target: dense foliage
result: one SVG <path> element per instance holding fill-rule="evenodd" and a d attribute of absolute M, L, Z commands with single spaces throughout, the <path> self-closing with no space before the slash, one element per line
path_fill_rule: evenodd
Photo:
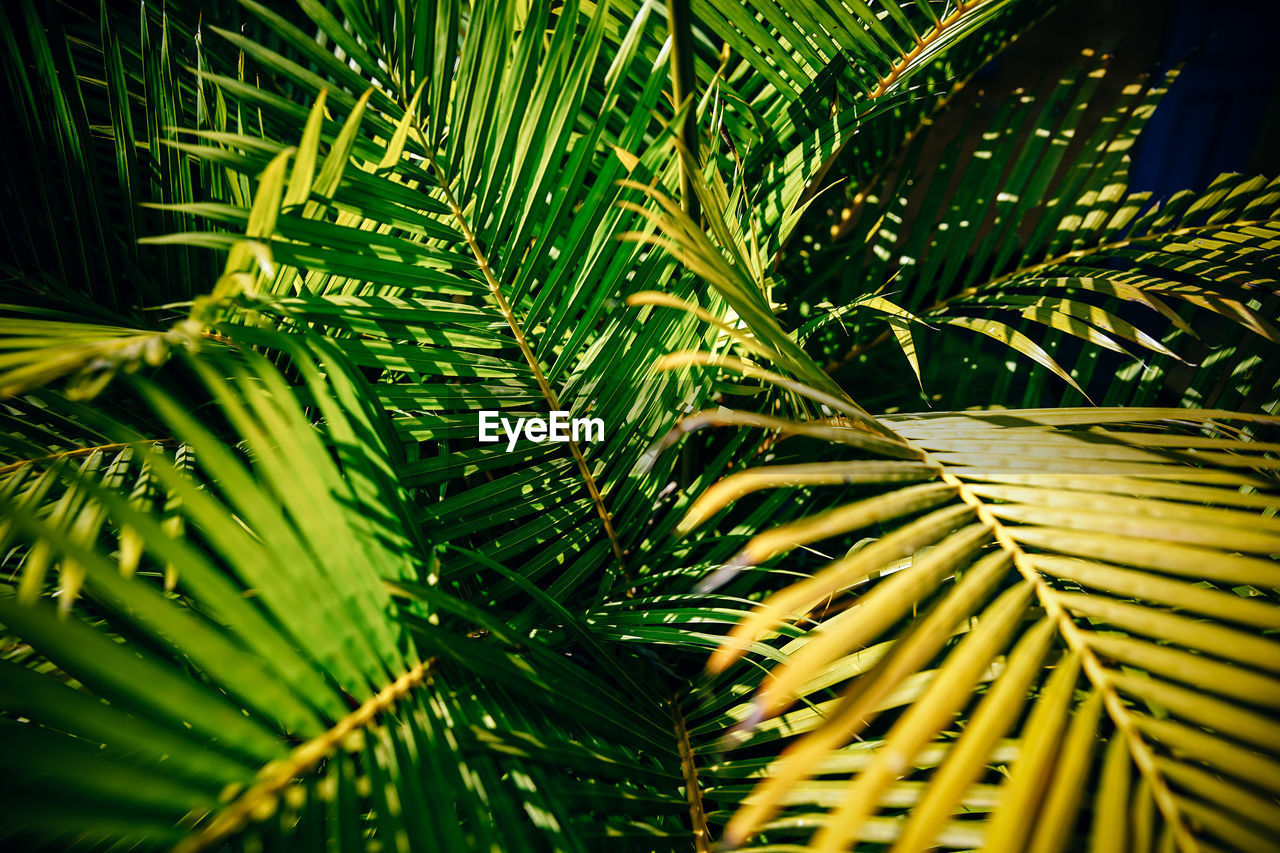
<path fill-rule="evenodd" d="M 1164 199 L 1129 189 L 1130 152 L 1177 72 L 1107 87 L 1108 60 L 1093 53 L 983 114 L 966 83 L 1050 6 L 1033 0 L 698 0 L 586 2 L 328 0 L 74 4 L 19 0 L 0 7 L 7 108 L 0 374 L 0 538 L 3 542 L 0 842 L 13 849 L 492 850 L 1273 850 L 1280 835 L 1280 538 L 1276 380 L 1280 181 L 1232 173 Z M 602 441 L 479 443 L 481 410 L 528 418 L 559 410 L 604 421 Z"/>

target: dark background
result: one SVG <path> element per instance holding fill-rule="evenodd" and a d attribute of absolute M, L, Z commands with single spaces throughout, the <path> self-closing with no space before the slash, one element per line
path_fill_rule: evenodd
<path fill-rule="evenodd" d="M 1115 55 L 1105 84 L 1117 87 L 1139 74 L 1162 71 L 1181 62 L 1186 64 L 1133 151 L 1132 190 L 1151 190 L 1158 198 L 1182 189 L 1202 189 L 1221 172 L 1235 171 L 1276 176 L 1280 170 L 1280 0 L 1075 0 L 1065 3 L 1030 30 L 978 76 L 978 84 L 990 94 L 1003 93 L 1069 66 L 1084 46 Z M 999 97 L 985 99 L 993 113 Z"/>

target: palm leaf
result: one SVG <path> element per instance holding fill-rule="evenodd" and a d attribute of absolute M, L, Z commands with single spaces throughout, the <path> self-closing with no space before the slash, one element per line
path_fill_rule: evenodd
<path fill-rule="evenodd" d="M 1096 83 L 1089 62 L 1039 104 L 1010 101 L 979 154 L 947 160 L 959 183 L 908 189 L 925 128 L 972 73 L 1044 9 L 1039 3 L 682 3 L 490 4 L 244 3 L 85 16 L 70 7 L 21 5 L 0 15 L 21 144 L 42 172 L 9 178 L 35 190 L 7 233 L 16 248 L 0 362 L 0 537 L 13 588 L 0 598 L 7 640 L 0 675 L 9 756 L 0 834 L 11 846 L 456 850 L 710 849 L 715 839 L 781 850 L 885 846 L 1265 849 L 1275 828 L 1275 530 L 1274 419 L 1215 409 L 1036 409 L 874 416 L 820 366 L 884 319 L 926 387 L 956 375 L 912 325 L 959 326 L 1005 342 L 1093 394 L 1100 350 L 1141 353 L 1151 364 L 1094 395 L 1109 403 L 1150 399 L 1169 359 L 1205 360 L 1180 400 L 1270 401 L 1261 360 L 1271 342 L 1274 186 L 1233 176 L 1155 207 L 1125 189 L 1125 157 L 1163 86 L 1133 89 L 1089 131 L 1080 157 L 1057 159 Z M 811 300 L 781 248 L 820 219 L 814 199 L 831 168 L 855 178 L 849 224 L 874 243 L 841 271 L 866 280 Z M 475 441 L 478 408 L 524 417 L 564 408 L 607 421 L 604 441 L 505 448 Z M 1192 321 L 1228 346 L 1208 359 L 1189 344 Z M 1241 325 L 1256 333 L 1248 346 L 1224 337 Z"/>
<path fill-rule="evenodd" d="M 205 351 L 191 365 L 252 457 L 251 467 L 153 383 L 136 379 L 138 391 L 199 461 L 199 480 L 154 454 L 150 472 L 181 499 L 184 524 L 208 551 L 163 533 L 165 518 L 155 507 L 133 503 L 118 488 L 76 472 L 59 471 L 120 528 L 137 530 L 145 544 L 135 580 L 126 579 L 114 552 L 55 512 L 42 519 L 15 502 L 5 505 L 19 551 L 44 547 L 84 572 L 86 605 L 59 621 L 46 603 L 24 604 L 7 595 L 2 604 L 6 629 L 30 647 L 4 664 L 7 706 L 30 721 L 20 731 L 9 724 L 18 769 L 44 756 L 40 782 L 10 776 L 4 832 L 23 843 L 108 838 L 202 850 L 234 834 L 291 835 L 314 847 L 367 830 L 361 814 L 373 810 L 375 836 L 471 847 L 493 843 L 515 850 L 532 845 L 530 833 L 547 833 L 557 846 L 579 848 L 591 834 L 573 831 L 624 795 L 618 776 L 673 792 L 670 764 L 634 760 L 635 754 L 675 751 L 672 729 L 615 698 L 615 690 L 540 642 L 523 637 L 492 616 L 416 579 L 427 569 L 417 563 L 408 503 L 392 504 L 385 445 L 369 433 L 376 411 L 339 407 L 357 379 L 338 354 L 319 342 L 313 352 L 291 345 L 292 361 L 328 426 L 319 434 L 285 390 L 283 376 L 252 350 Z M 639 792 L 647 810 L 606 820 L 609 831 L 625 835 L 647 821 L 659 828 L 681 812 L 678 796 Z M 158 567 L 176 566 L 176 596 L 165 595 L 152 579 Z M 556 706 L 567 691 L 582 698 L 567 716 Z M 465 638 L 467 624 L 493 639 L 487 643 Z M 51 667 L 74 682 L 62 685 L 40 672 Z M 614 663 L 629 689 L 641 689 Z"/>
<path fill-rule="evenodd" d="M 1280 626 L 1280 610 L 1267 592 L 1280 581 L 1272 556 L 1280 550 L 1273 451 L 1256 433 L 1276 425 L 1276 418 L 1214 410 L 1156 409 L 1051 409 L 870 417 L 854 403 L 727 355 L 679 353 L 659 361 L 659 368 L 699 364 L 760 381 L 822 405 L 838 419 L 785 421 L 725 411 L 718 420 L 818 437 L 818 430 L 877 433 L 876 443 L 850 442 L 872 458 L 744 470 L 703 493 L 681 526 L 686 530 L 714 517 L 745 493 L 763 488 L 859 484 L 860 499 L 754 535 L 698 588 L 748 590 L 742 570 L 794 552 L 854 539 L 848 553 L 765 598 L 731 628 L 708 663 L 709 673 L 752 684 L 725 671 L 747 652 L 776 660 L 751 701 L 726 709 L 723 693 L 707 689 L 718 714 L 703 725 L 729 730 L 723 747 L 740 748 L 764 778 L 750 794 L 729 784 L 738 808 L 725 826 L 725 843 L 737 847 L 756 835 L 765 848 L 800 841 L 817 850 L 848 849 L 860 840 L 893 843 L 903 850 L 932 846 L 1062 849 L 1071 843 L 1098 740 L 1121 739 L 1158 818 L 1173 844 L 1194 850 L 1198 839 L 1252 850 L 1275 817 L 1243 767 L 1201 766 L 1205 758 L 1149 731 L 1167 719 L 1227 753 L 1273 761 L 1279 742 L 1266 710 L 1276 689 L 1268 673 L 1280 655 L 1271 637 L 1249 633 Z M 712 286 L 727 294 L 741 285 L 710 261 L 721 252 L 665 202 L 666 217 L 654 217 L 671 249 L 689 259 Z M 816 370 L 788 349 L 769 353 L 770 325 L 746 314 L 734 338 L 788 372 L 807 377 Z M 838 791 L 822 779 L 853 737 L 870 753 Z M 992 755 L 1009 736 L 1019 750 L 1006 781 L 991 790 Z M 761 766 L 755 756 L 769 743 L 798 737 L 774 762 Z M 1097 834 L 1140 832 L 1105 813 Z M 833 806 L 826 815 L 778 811 L 812 803 Z M 934 748 L 954 757 L 925 763 L 918 776 L 916 757 Z M 1165 775 L 1163 766 L 1202 783 L 1195 791 Z M 697 414 L 656 447 L 706 422 Z M 1244 820 L 1227 791 L 1237 791 L 1253 816 Z M 1222 783 L 1211 803 L 1199 773 Z M 795 638 L 775 651 L 768 645 L 783 632 Z M 730 758 L 716 765 L 731 778 L 739 773 Z M 1045 802 L 1044 821 L 1030 820 L 1035 802 Z M 918 800 L 899 787 L 904 781 L 918 785 Z M 722 246 L 735 238 L 712 223 Z M 906 463 L 877 461 L 876 455 L 911 459 Z M 1194 683 L 1210 697 L 1170 682 Z"/>
<path fill-rule="evenodd" d="M 1109 382 L 1105 391 L 1111 402 L 1152 400 L 1161 380 L 1192 329 L 1173 307 L 1186 305 L 1244 327 L 1266 341 L 1239 344 L 1225 322 L 1211 327 L 1241 357 L 1223 362 L 1226 368 L 1275 343 L 1277 334 L 1268 319 L 1273 294 L 1266 261 L 1274 250 L 1275 185 L 1263 178 L 1224 175 L 1202 194 L 1181 193 L 1161 205 L 1152 205 L 1148 194 L 1127 191 L 1127 154 L 1173 76 L 1147 89 L 1131 85 L 1099 120 L 1085 115 L 1106 68 L 1088 59 L 1064 76 L 1041 104 L 1029 95 L 1004 105 L 976 150 L 962 158 L 954 148 L 928 181 L 917 181 L 916 154 L 906 154 L 897 182 L 879 206 L 858 205 L 837 230 L 865 238 L 868 246 L 839 267 L 848 282 L 882 281 L 909 294 L 902 305 L 925 320 L 957 325 L 994 337 L 1042 364 L 1080 392 L 1102 363 L 1097 347 L 1144 359 L 1141 381 Z M 1041 352 L 1046 344 L 1071 338 L 1087 343 L 1077 364 L 1060 365 Z M 867 352 L 867 339 L 827 365 L 830 370 Z M 1039 373 L 1023 398 L 1044 398 Z M 826 331 L 823 347 L 844 346 L 836 329 Z M 1084 139 L 1079 157 L 1066 157 L 1073 138 Z M 967 375 L 956 387 L 961 394 L 970 390 Z M 1009 394 L 1008 376 L 994 391 Z M 824 300 L 832 283 L 822 278 Z M 895 226 L 904 220 L 914 224 L 909 230 Z M 947 384 L 936 370 L 933 384 Z"/>
<path fill-rule="evenodd" d="M 645 444 L 627 413 L 645 410 L 662 419 L 675 402 L 638 407 L 637 402 L 693 396 L 690 384 L 653 383 L 634 343 L 662 333 L 655 325 L 641 335 L 604 317 L 607 292 L 588 282 L 610 282 L 618 267 L 635 259 L 637 250 L 609 239 L 626 215 L 610 210 L 619 192 L 610 179 L 626 172 L 608 151 L 602 124 L 580 137 L 574 124 L 599 62 L 600 23 L 590 24 L 584 45 L 573 43 L 588 20 L 559 15 L 552 42 L 543 51 L 539 18 L 530 20 L 516 46 L 508 81 L 542 100 L 557 125 L 532 138 L 516 124 L 472 119 L 472 80 L 433 94 L 435 114 L 416 115 L 431 102 L 420 86 L 398 104 L 376 88 L 356 99 L 338 90 L 321 90 L 296 151 L 240 134 L 203 131 L 177 148 L 218 166 L 262 175 L 251 208 L 209 202 L 166 207 L 242 229 L 248 242 L 209 232 L 149 241 L 231 249 L 227 266 L 212 300 L 197 300 L 193 317 L 199 323 L 235 316 L 237 300 L 259 318 L 324 330 L 356 363 L 383 372 L 373 390 L 391 412 L 409 454 L 397 476 L 427 501 L 437 503 L 455 477 L 506 473 L 502 485 L 428 509 L 425 518 L 482 547 L 498 560 L 542 549 L 530 571 L 541 575 L 557 567 L 564 593 L 593 573 L 603 555 L 564 521 L 583 512 L 597 515 L 618 577 L 625 550 L 601 491 L 599 464 L 574 446 L 569 467 L 535 447 L 521 452 L 542 460 L 532 475 L 510 470 L 520 460 L 483 446 L 444 467 L 428 459 L 447 446 L 435 440 L 474 435 L 477 406 L 530 413 L 560 408 L 561 395 L 593 400 L 594 414 L 605 414 L 630 456 L 607 447 L 617 477 L 629 471 Z M 96 383 L 110 378 L 101 365 L 127 366 L 137 361 L 115 350 L 143 347 L 94 340 L 95 329 L 71 330 L 89 338 L 78 354 L 51 332 L 48 359 L 15 340 L 32 365 L 14 380 L 40 380 L 91 365 Z M 262 8 L 253 7 L 287 44 L 327 66 L 341 85 L 384 83 L 375 64 L 372 79 L 337 70 L 291 22 Z M 512 19 L 495 10 L 494 27 L 471 26 L 456 47 L 459 58 L 505 52 Z M 319 84 L 319 78 L 282 54 L 234 35 L 233 43 L 304 88 Z M 227 100 L 265 98 L 283 123 L 297 109 L 217 75 L 204 75 Z M 617 101 L 636 40 L 612 60 L 603 87 L 608 104 Z M 581 281 L 575 297 L 557 305 L 539 297 L 575 277 Z M 548 490 L 544 500 L 527 501 L 528 484 L 536 479 L 565 484 Z M 650 263 L 638 287 L 670 276 L 670 263 Z M 445 7 L 432 29 L 457 31 L 459 10 Z M 326 120 L 327 102 L 352 106 L 339 128 Z M 608 144 L 637 147 L 644 141 L 645 123 Z M 497 86 L 486 90 L 500 110 L 517 107 Z M 589 366 L 592 359 L 615 364 L 606 384 Z M 650 85 L 635 109 L 651 109 L 661 89 Z M 551 167 L 566 151 L 577 171 L 566 175 Z M 311 8 L 317 27 L 334 29 L 336 19 Z M 447 297 L 485 294 L 486 308 Z M 484 531 L 517 523 L 508 537 L 481 536 Z M 452 140 L 438 152 L 426 147 L 430 137 Z M 513 168 L 501 196 L 499 166 Z M 590 555 L 576 566 L 568 562 L 572 550 Z M 644 494 L 631 495 L 632 513 L 644 506 Z M 432 186 L 435 199 L 413 188 Z"/>
<path fill-rule="evenodd" d="M 869 460 L 813 466 L 812 483 L 865 479 L 890 489 L 812 518 L 755 535 L 711 582 L 721 586 L 742 569 L 804 545 L 854 535 L 878 523 L 884 534 L 766 599 L 733 627 L 707 665 L 714 674 L 815 608 L 829 614 L 787 646 L 752 700 L 715 723 L 733 722 L 738 748 L 804 735 L 765 769 L 766 778 L 742 804 L 725 829 L 725 841 L 738 846 L 758 831 L 767 846 L 800 835 L 815 849 L 846 849 L 858 839 L 892 842 L 905 851 L 934 845 L 1063 848 L 1070 842 L 1082 799 L 1080 786 L 1103 739 L 1120 739 L 1172 839 L 1187 850 L 1203 835 L 1235 849 L 1251 849 L 1277 817 L 1246 768 L 1250 760 L 1273 761 L 1280 744 L 1267 712 L 1280 687 L 1269 674 L 1280 655 L 1272 638 L 1254 632 L 1280 626 L 1280 610 L 1266 592 L 1280 582 L 1272 555 L 1280 549 L 1280 531 L 1268 516 L 1277 508 L 1274 447 L 1250 436 L 1275 418 L 1217 411 L 1153 409 L 1053 409 L 880 417 L 934 474 L 935 483 L 895 486 L 884 463 Z M 1011 735 L 1020 748 L 1008 779 L 989 797 L 984 786 L 1001 739 Z M 821 793 L 835 757 L 850 749 L 871 753 L 838 792 Z M 799 485 L 794 469 L 776 465 L 738 474 L 755 488 Z M 741 493 L 726 481 L 695 506 L 695 519 L 708 518 Z M 834 805 L 827 815 L 771 819 L 780 808 L 814 802 Z M 903 797 L 900 779 L 924 785 L 919 801 Z M 1131 832 L 1113 813 L 1098 833 Z M 916 765 L 919 754 L 945 748 L 946 760 Z M 1044 821 L 1032 823 L 1030 803 L 1046 802 Z M 880 743 L 845 746 L 854 736 L 880 738 Z M 802 697 L 812 708 L 784 712 Z M 828 690 L 847 680 L 844 690 L 827 700 Z M 1201 741 L 1198 753 L 1185 751 L 1190 739 Z M 1076 685 L 1089 691 L 1077 707 Z"/>
<path fill-rule="evenodd" d="M 20 294 L 23 302 L 54 299 L 79 312 L 127 325 L 138 321 L 141 306 L 190 297 L 211 281 L 212 265 L 209 255 L 187 250 L 156 250 L 137 245 L 138 236 L 193 227 L 188 216 L 139 210 L 140 203 L 192 201 L 203 192 L 222 193 L 227 187 L 220 173 L 192 164 L 163 144 L 176 124 L 225 131 L 227 115 L 191 78 L 175 72 L 180 63 L 202 66 L 209 61 L 190 21 L 176 20 L 158 8 L 137 9 L 106 0 L 90 12 L 66 5 L 22 3 L 7 8 L 0 18 L 0 32 L 15 113 L 6 141 L 5 180 L 17 201 L 6 220 L 5 288 Z M 80 303 L 85 294 L 92 296 L 91 307 Z M 219 4 L 205 7 L 207 13 L 218 13 Z"/>

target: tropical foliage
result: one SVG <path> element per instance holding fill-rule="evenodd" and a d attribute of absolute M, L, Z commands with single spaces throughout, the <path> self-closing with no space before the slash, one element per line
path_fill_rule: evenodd
<path fill-rule="evenodd" d="M 0 9 L 9 104 L 0 368 L 3 780 L 0 838 L 12 849 L 337 850 L 1271 850 L 1280 846 L 1280 539 L 1276 378 L 1280 181 L 1234 174 L 1161 200 L 1129 188 L 1130 152 L 1175 74 L 1104 88 L 1108 62 L 1092 53 L 981 119 L 969 81 L 1049 8 L 1032 0 L 734 0 L 586 3 L 336 0 L 74 5 L 20 0 Z M 603 441 L 479 443 L 479 411 L 526 417 L 560 410 L 604 420 Z"/>

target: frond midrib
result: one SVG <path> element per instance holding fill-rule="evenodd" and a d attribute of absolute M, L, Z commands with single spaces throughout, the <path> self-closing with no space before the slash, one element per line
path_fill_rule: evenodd
<path fill-rule="evenodd" d="M 1198 850 L 1167 781 L 1157 766 L 1155 753 L 1146 741 L 1093 649 L 1084 638 L 1080 629 L 1057 599 L 1043 575 L 1028 562 L 1028 556 L 986 504 L 968 488 L 967 484 L 926 451 L 916 448 L 922 455 L 922 461 L 937 468 L 941 479 L 956 490 L 961 501 L 972 508 L 979 521 L 988 529 L 997 543 L 1010 557 L 1025 582 L 1031 584 L 1040 607 L 1053 622 L 1057 632 L 1071 650 L 1080 656 L 1082 670 L 1091 684 L 1102 694 L 1104 706 L 1112 720 L 1125 738 L 1131 757 L 1148 783 L 1158 807 L 1169 823 L 1179 849 L 1187 853 Z"/>
<path fill-rule="evenodd" d="M 1077 249 L 1028 265 L 1020 267 L 996 277 L 966 288 L 940 300 L 933 305 L 919 312 L 922 317 L 942 311 L 957 301 L 973 296 L 1017 278 L 1077 260 L 1152 241 L 1174 238 L 1209 231 L 1275 224 L 1275 219 L 1249 219 L 1210 223 L 1157 232 Z M 892 330 L 886 330 L 865 345 L 852 347 L 843 357 L 832 359 L 822 368 L 828 375 L 848 364 L 856 358 L 882 345 L 892 337 Z"/>
<path fill-rule="evenodd" d="M 271 806 L 283 791 L 299 777 L 311 771 L 323 760 L 334 753 L 350 735 L 364 730 L 381 714 L 413 690 L 427 683 L 428 676 L 434 664 L 434 657 L 415 665 L 322 734 L 294 748 L 287 759 L 270 763 L 259 770 L 257 781 L 213 814 L 204 822 L 202 827 L 175 846 L 172 853 L 195 853 L 212 848 L 249 823 L 260 809 Z"/>
<path fill-rule="evenodd" d="M 552 410 L 561 410 L 560 398 L 548 381 L 529 339 L 493 272 L 486 252 L 479 244 L 469 219 L 451 190 L 447 179 L 433 154 L 421 126 L 415 123 L 413 128 L 445 200 L 488 286 L 491 296 L 499 309 L 536 381 L 540 392 Z M 578 443 L 570 438 L 567 444 L 599 516 L 615 559 L 623 576 L 627 576 L 625 553 L 600 489 Z"/>

